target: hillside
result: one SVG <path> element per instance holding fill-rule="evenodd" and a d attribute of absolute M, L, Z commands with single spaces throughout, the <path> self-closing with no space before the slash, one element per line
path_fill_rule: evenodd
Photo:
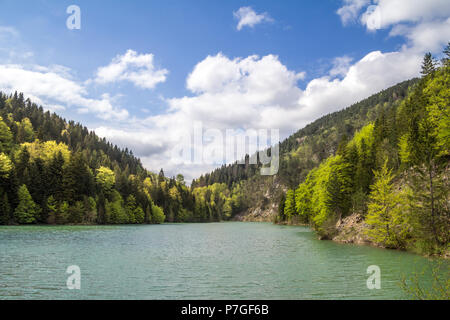
<path fill-rule="evenodd" d="M 179 175 L 175 178 L 166 178 L 162 169 L 158 174 L 147 171 L 129 149 L 122 150 L 91 132 L 80 124 L 62 118 L 25 99 L 22 94 L 7 95 L 0 93 L 0 224 L 131 224 L 171 222 L 196 222 L 219 221 L 231 216 L 233 210 L 240 209 L 233 204 L 237 201 L 236 194 L 233 201 L 230 193 L 218 188 L 192 190 L 185 184 L 183 176 Z"/>
<path fill-rule="evenodd" d="M 306 179 L 294 188 L 288 190 L 285 199 L 281 204 L 277 219 L 288 222 L 297 221 L 311 225 L 322 238 L 354 242 L 342 234 L 349 231 L 343 224 L 350 224 L 351 228 L 360 230 L 348 237 L 364 238 L 363 242 L 389 248 L 409 249 L 428 254 L 448 255 L 450 236 L 450 202 L 449 198 L 450 156 L 450 67 L 449 60 L 444 60 L 441 67 L 435 68 L 431 55 L 427 55 L 422 66 L 423 77 L 412 89 L 408 96 L 390 110 L 382 109 L 374 122 L 370 122 L 355 134 L 352 139 L 343 138 L 335 154 L 322 161 L 319 166 L 310 171 Z M 351 222 L 350 215 L 357 223 Z"/>
<path fill-rule="evenodd" d="M 223 183 L 234 189 L 243 190 L 243 207 L 247 209 L 235 217 L 239 220 L 260 221 L 272 221 L 291 224 L 300 223 L 309 225 L 315 229 L 321 238 L 347 242 L 364 242 L 390 248 L 409 249 L 429 254 L 447 254 L 450 235 L 449 167 L 450 153 L 450 76 L 449 53 L 448 49 L 440 67 L 430 54 L 426 54 L 422 67 L 422 78 L 405 82 L 383 91 L 344 110 L 325 116 L 296 133 L 280 144 L 280 171 L 278 175 L 270 177 L 259 175 L 255 167 L 234 164 L 220 168 L 194 181 L 194 186 Z"/>
<path fill-rule="evenodd" d="M 322 161 L 335 154 L 340 141 L 351 137 L 366 124 L 375 120 L 382 111 L 390 119 L 396 109 L 407 96 L 418 79 L 414 79 L 397 84 L 347 108 L 327 115 L 301 129 L 280 143 L 280 168 L 278 174 L 274 176 L 261 176 L 257 165 L 242 165 L 236 163 L 224 166 L 202 176 L 193 182 L 193 187 L 210 186 L 218 183 L 227 185 L 233 191 L 237 186 L 243 191 L 244 211 L 240 212 L 236 218 L 240 220 L 259 221 L 272 221 L 278 212 L 278 205 L 287 189 L 296 187 L 300 182 L 304 181 L 310 170 L 318 166 Z"/>

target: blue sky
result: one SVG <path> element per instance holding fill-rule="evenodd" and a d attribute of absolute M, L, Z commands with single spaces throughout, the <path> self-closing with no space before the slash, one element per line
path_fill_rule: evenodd
<path fill-rule="evenodd" d="M 0 62 L 4 72 L 0 80 L 0 91 L 19 90 L 63 116 L 80 122 L 120 145 L 131 147 L 149 169 L 155 171 L 164 165 L 171 174 L 181 170 L 188 178 L 210 169 L 215 165 L 182 165 L 170 163 L 170 146 L 180 138 L 180 123 L 184 118 L 188 128 L 194 121 L 202 121 L 204 125 L 219 129 L 278 128 L 283 138 L 321 115 L 340 109 L 374 92 L 416 75 L 418 71 L 417 62 L 425 51 L 439 52 L 449 39 L 449 2 L 438 0 L 422 1 L 388 0 L 261 1 L 183 1 L 62 1 L 38 0 L 34 1 L 2 0 L 0 16 Z M 68 30 L 66 8 L 73 4 L 79 6 L 81 13 L 81 30 Z M 245 24 L 238 30 L 240 7 L 243 13 L 252 13 L 261 20 Z M 124 65 L 121 75 L 117 73 L 99 79 L 100 68 Z M 58 83 L 57 94 L 31 83 L 24 83 L 25 78 L 35 82 Z M 138 72 L 141 80 L 130 80 L 131 72 Z M 376 17 L 379 25 L 374 28 L 370 24 Z M 235 118 L 232 112 L 243 113 Z M 144 64 L 151 69 L 142 70 Z"/>

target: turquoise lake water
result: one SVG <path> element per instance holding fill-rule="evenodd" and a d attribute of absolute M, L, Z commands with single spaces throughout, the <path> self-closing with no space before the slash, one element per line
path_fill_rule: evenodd
<path fill-rule="evenodd" d="M 231 223 L 142 225 L 136 226 L 37 226 L 0 227 L 0 299 L 400 299 L 406 297 L 398 284 L 403 274 L 409 276 L 415 271 L 429 270 L 436 261 L 409 253 L 362 246 L 339 244 L 329 241 L 319 241 L 314 233 L 306 227 L 279 226 L 268 223 Z M 65 284 L 69 275 L 65 270 L 72 265 L 80 266 L 81 273 L 81 290 L 69 290 Z M 368 278 L 367 269 L 370 265 L 378 265 L 381 271 L 381 289 L 369 290 L 366 284 Z"/>

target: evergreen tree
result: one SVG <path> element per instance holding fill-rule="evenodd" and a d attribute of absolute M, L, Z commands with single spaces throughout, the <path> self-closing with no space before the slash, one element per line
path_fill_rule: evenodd
<path fill-rule="evenodd" d="M 443 61 L 442 61 L 445 66 L 448 66 L 450 61 L 450 41 L 449 41 L 443 52 L 445 56 L 444 55 Z"/>
<path fill-rule="evenodd" d="M 3 120 L 1 116 L 0 118 L 0 152 L 4 152 L 7 153 L 11 150 L 13 139 L 13 137 L 10 129 Z"/>
<path fill-rule="evenodd" d="M 19 204 L 14 212 L 14 217 L 16 221 L 21 224 L 28 224 L 36 222 L 40 217 L 41 208 L 34 202 L 26 186 L 23 185 L 19 188 L 18 193 Z"/>
<path fill-rule="evenodd" d="M 7 194 L 6 192 L 1 195 L 0 196 L 0 224 L 4 225 L 8 225 L 10 222 L 11 217 L 10 216 L 11 212 L 11 208 L 9 203 Z"/>
<path fill-rule="evenodd" d="M 426 53 L 423 60 L 421 73 L 424 77 L 430 75 L 434 73 L 436 68 L 434 59 L 431 53 Z"/>
<path fill-rule="evenodd" d="M 352 181 L 349 175 L 349 171 L 346 163 L 342 163 L 334 167 L 329 178 L 326 188 L 327 196 L 325 203 L 329 210 L 334 213 L 340 218 L 346 216 L 350 208 L 351 204 Z"/>
<path fill-rule="evenodd" d="M 284 210 L 284 215 L 287 221 L 288 221 L 294 216 L 296 212 L 295 207 L 295 202 L 294 191 L 290 189 L 291 190 L 288 190 L 286 194 L 286 198 Z"/>
<path fill-rule="evenodd" d="M 54 197 L 52 196 L 50 196 L 47 200 L 47 214 L 48 212 L 47 219 L 47 223 L 50 224 L 56 224 L 57 220 L 58 210 L 58 204 Z"/>
<path fill-rule="evenodd" d="M 126 211 L 128 218 L 128 223 L 134 224 L 138 221 L 136 221 L 135 212 L 137 208 L 136 202 L 136 198 L 132 195 L 131 195 L 127 198 L 126 205 Z"/>

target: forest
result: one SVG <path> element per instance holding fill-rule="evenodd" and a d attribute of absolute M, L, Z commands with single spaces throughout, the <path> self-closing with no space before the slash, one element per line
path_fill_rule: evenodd
<path fill-rule="evenodd" d="M 365 233 L 372 243 L 388 248 L 408 249 L 422 253 L 442 255 L 447 249 L 450 239 L 450 203 L 449 199 L 450 155 L 450 43 L 444 52 L 446 56 L 439 65 L 429 53 L 425 56 L 422 67 L 422 78 L 410 88 L 408 95 L 398 103 L 387 105 L 379 110 L 375 121 L 370 121 L 351 138 L 346 135 L 342 135 L 336 152 L 310 171 L 304 180 L 295 187 L 288 189 L 280 204 L 277 219 L 282 222 L 295 220 L 312 226 L 323 238 L 332 239 L 336 233 L 336 223 L 345 217 L 354 214 L 360 214 L 366 226 Z"/>
<path fill-rule="evenodd" d="M 226 219 L 240 209 L 240 205 L 238 192 L 228 192 L 223 185 L 219 184 L 193 190 L 187 186 L 182 175 L 166 178 L 163 170 L 156 174 L 144 169 L 139 159 L 128 149 L 122 150 L 96 135 L 80 124 L 67 121 L 24 98 L 22 94 L 16 92 L 10 96 L 0 93 L 0 225 L 23 224 L 158 224 L 164 222 L 201 222 L 218 221 Z"/>
<path fill-rule="evenodd" d="M 69 122 L 33 103 L 18 92 L 11 95 L 0 93 L 0 224 L 158 224 L 164 222 L 207 222 L 229 220 L 256 208 L 263 210 L 276 208 L 275 223 L 306 223 L 316 230 L 322 238 L 332 239 L 336 232 L 336 223 L 351 214 L 360 214 L 367 226 L 367 237 L 374 243 L 384 247 L 410 249 L 428 253 L 441 253 L 447 249 L 450 235 L 449 194 L 450 121 L 449 116 L 450 86 L 450 43 L 443 52 L 445 56 L 439 64 L 429 53 L 424 58 L 421 78 L 405 81 L 340 111 L 322 117 L 280 143 L 280 172 L 274 177 L 260 176 L 258 166 L 248 164 L 248 154 L 244 165 L 236 163 L 223 166 L 194 180 L 189 187 L 181 174 L 174 177 L 166 177 L 162 168 L 158 174 L 146 170 L 130 150 L 120 148 L 97 136 L 79 123 Z"/>

